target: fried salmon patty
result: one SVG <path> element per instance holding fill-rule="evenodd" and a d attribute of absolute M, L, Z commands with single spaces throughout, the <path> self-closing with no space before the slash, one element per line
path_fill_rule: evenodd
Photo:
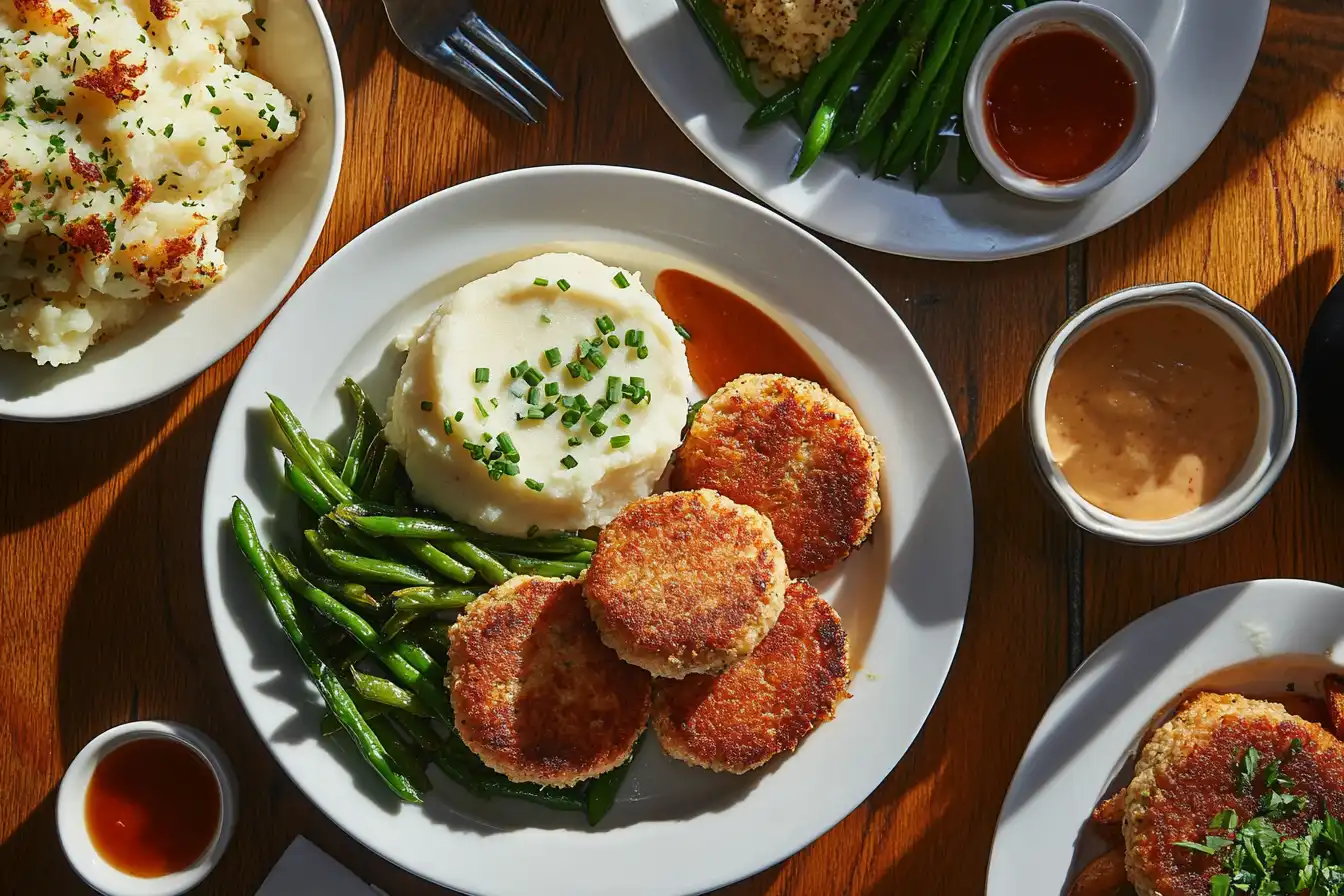
<path fill-rule="evenodd" d="M 713 394 L 697 414 L 678 453 L 672 479 L 672 488 L 711 488 L 768 516 L 786 553 L 790 575 L 801 579 L 833 567 L 867 538 L 882 505 L 877 491 L 882 456 L 876 441 L 865 432 L 851 408 L 817 383 L 785 376 L 748 374 L 731 381 Z"/>
<path fill-rule="evenodd" d="M 456 728 L 466 745 L 490 767 L 514 781 L 565 787 L 606 772 L 624 762 L 647 723 L 650 707 L 651 679 L 646 672 L 625 663 L 602 642 L 585 605 L 581 585 L 575 580 L 520 576 L 496 587 L 469 604 L 449 631 L 450 688 Z"/>
<path fill-rule="evenodd" d="M 1283 837 L 1301 837 L 1311 819 L 1322 817 L 1323 801 L 1335 817 L 1344 817 L 1344 744 L 1320 727 L 1290 714 L 1281 704 L 1232 695 L 1203 693 L 1185 705 L 1172 720 L 1155 732 L 1137 762 L 1134 779 L 1125 791 L 1124 830 L 1128 876 L 1141 896 L 1208 896 L 1211 877 L 1223 870 L 1221 859 L 1175 845 L 1180 841 L 1204 842 L 1211 820 L 1222 810 L 1233 809 L 1243 821 L 1258 815 L 1264 769 L 1273 761 L 1281 762 L 1280 773 L 1294 783 L 1289 792 L 1306 797 L 1306 809 L 1273 825 Z M 1236 766 L 1252 746 L 1261 756 L 1249 791 L 1238 792 Z M 1301 742 L 1300 752 L 1291 751 L 1294 738 Z"/>
<path fill-rule="evenodd" d="M 588 604 L 603 640 L 623 659 L 656 675 L 675 678 L 698 672 L 716 672 L 746 657 L 764 638 L 779 615 L 789 581 L 784 553 L 766 516 L 709 490 L 664 493 L 629 504 L 602 530 L 583 584 Z"/>
<path fill-rule="evenodd" d="M 652 720 L 664 752 L 692 765 L 741 774 L 764 764 L 777 754 L 794 750 L 811 729 L 833 718 L 836 706 L 845 698 L 850 673 L 846 632 L 833 610 L 806 581 L 791 584 L 778 622 L 748 658 L 720 675 L 691 675 L 679 681 L 659 681 L 655 689 Z"/>

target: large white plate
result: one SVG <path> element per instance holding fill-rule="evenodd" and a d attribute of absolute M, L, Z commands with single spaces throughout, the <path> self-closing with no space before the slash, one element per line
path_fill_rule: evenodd
<path fill-rule="evenodd" d="M 157 303 L 131 328 L 104 343 L 91 347 L 79 363 L 55 367 L 39 366 L 26 354 L 0 350 L 0 419 L 67 421 L 101 416 L 127 410 L 154 399 L 191 380 L 238 344 L 278 307 L 306 264 L 328 215 L 337 185 L 345 136 L 344 97 L 339 60 L 325 16 L 317 0 L 255 0 L 256 17 L 267 19 L 268 27 L 250 54 L 248 62 L 305 110 L 302 131 L 243 208 L 238 234 L 226 249 L 227 277 L 197 298 L 171 304 Z"/>
<path fill-rule="evenodd" d="M 1211 589 L 1170 603 L 1138 619 L 1107 641 L 1079 668 L 1052 703 L 1029 744 L 1007 794 L 998 822 L 989 869 L 987 896 L 1065 893 L 1077 866 L 1097 851 L 1086 821 L 1098 801 L 1116 791 L 1117 780 L 1145 731 L 1188 689 L 1196 685 L 1257 696 L 1270 696 L 1291 681 L 1306 692 L 1344 659 L 1344 589 L 1316 582 L 1293 580 L 1262 580 Z"/>
<path fill-rule="evenodd" d="M 477 894 L 681 894 L 709 890 L 781 861 L 838 822 L 877 786 L 909 747 L 937 696 L 960 637 L 971 572 L 972 514 L 967 472 L 954 421 L 935 378 L 906 328 L 869 284 L 836 254 L 795 226 L 754 203 L 697 183 L 650 172 L 598 167 L 560 167 L 515 171 L 460 185 L 407 208 L 358 237 L 311 277 L 270 325 L 241 372 L 220 420 L 204 495 L 203 550 L 209 605 L 224 662 L 250 717 L 284 769 L 320 808 L 357 839 L 397 864 L 438 883 Z M 327 433 L 341 421 L 337 387 L 347 374 L 362 380 L 377 400 L 389 393 L 402 356 L 390 345 L 395 335 L 426 316 L 453 285 L 545 245 L 585 248 L 606 259 L 670 257 L 761 300 L 814 351 L 887 452 L 883 511 L 871 542 L 818 584 L 846 622 L 857 668 L 850 701 L 794 755 L 746 777 L 723 776 L 671 762 L 651 743 L 641 752 L 617 807 L 599 831 L 588 830 L 581 819 L 507 801 L 479 802 L 441 778 L 423 808 L 396 805 L 362 764 L 314 736 L 322 710 L 235 547 L 225 523 L 234 494 L 250 504 L 266 536 L 294 535 L 268 426 L 265 391 L 281 394 L 316 433 Z"/>
<path fill-rule="evenodd" d="M 1152 54 L 1158 76 L 1158 113 L 1152 140 L 1141 159 L 1115 183 L 1083 203 L 1061 206 L 1033 202 L 1008 194 L 983 175 L 972 188 L 962 187 L 955 178 L 953 152 L 925 190 L 917 195 L 907 183 L 858 176 L 850 158 L 823 156 L 805 177 L 791 183 L 788 177 L 801 135 L 792 122 L 749 134 L 741 126 L 753 109 L 732 87 L 719 59 L 679 0 L 602 0 L 610 22 L 637 72 L 673 120 L 716 165 L 747 189 L 785 215 L 838 239 L 886 252 L 934 259 L 983 261 L 1034 254 L 1078 241 L 1109 227 L 1146 205 L 1184 173 L 1207 147 L 1229 115 L 1249 76 L 1266 22 L 1269 0 L 1101 0 L 1097 4 L 1118 13 L 1142 38 Z"/>

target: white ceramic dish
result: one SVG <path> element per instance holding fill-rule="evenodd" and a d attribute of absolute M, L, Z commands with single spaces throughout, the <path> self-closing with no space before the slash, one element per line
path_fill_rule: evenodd
<path fill-rule="evenodd" d="M 1031 373 L 1023 406 L 1036 471 L 1065 514 L 1079 527 L 1103 538 L 1142 545 L 1177 544 L 1204 538 L 1239 521 L 1269 492 L 1287 463 L 1295 443 L 1298 406 L 1296 387 L 1291 364 L 1273 335 L 1249 311 L 1201 284 L 1191 282 L 1134 287 L 1099 299 L 1072 315 L 1046 344 Z M 1256 381 L 1260 412 L 1257 432 L 1244 466 L 1220 495 L 1195 510 L 1169 520 L 1139 521 L 1118 517 L 1087 502 L 1071 486 L 1053 459 L 1046 430 L 1046 397 L 1058 358 L 1079 338 L 1109 316 L 1161 305 L 1181 305 L 1204 315 L 1222 327 L 1247 359 Z"/>
<path fill-rule="evenodd" d="M 129 330 L 90 349 L 79 363 L 54 367 L 39 367 L 28 355 L 0 351 L 0 420 L 69 421 L 117 413 L 152 400 L 191 380 L 238 344 L 282 302 L 310 255 L 327 217 L 336 188 L 344 143 L 344 98 L 339 61 L 327 22 L 317 0 L 255 0 L 256 14 L 268 22 L 248 61 L 306 112 L 302 132 L 243 209 L 240 230 L 225 252 L 229 272 L 223 281 L 194 300 L 155 306 Z"/>
<path fill-rule="evenodd" d="M 1339 671 L 1344 655 L 1344 589 L 1316 582 L 1293 580 L 1262 580 L 1216 588 L 1177 600 L 1149 613 L 1116 634 L 1087 659 L 1052 702 L 1028 746 L 1009 789 L 998 822 L 987 882 L 987 896 L 1020 896 L 1025 893 L 1064 895 L 1076 871 L 1103 849 L 1086 823 L 1095 804 L 1119 788 L 1141 736 L 1194 685 L 1270 698 L 1290 683 L 1309 696 L 1325 673 Z"/>
<path fill-rule="evenodd" d="M 968 189 L 957 184 L 951 153 L 928 187 L 916 195 L 906 182 L 878 181 L 857 175 L 850 159 L 823 156 L 806 176 L 791 183 L 788 178 L 801 135 L 794 124 L 782 124 L 751 134 L 741 129 L 752 107 L 735 92 L 716 54 L 678 0 L 603 0 L 606 13 L 631 62 L 664 109 L 694 143 L 729 176 L 775 209 L 809 227 L 848 242 L 891 253 L 935 259 L 981 261 L 1029 255 L 1072 243 L 1109 227 L 1147 204 L 1189 168 L 1213 139 L 1236 103 L 1254 62 L 1267 17 L 1270 0 L 1103 0 L 1099 5 L 1117 13 L 1143 41 L 1152 55 L 1162 100 L 1150 145 L 1136 165 L 1104 190 L 1082 203 L 1059 205 L 1032 202 L 1003 191 L 986 178 Z"/>
<path fill-rule="evenodd" d="M 963 118 L 970 144 L 987 173 L 1004 188 L 1024 198 L 1055 202 L 1076 202 L 1095 194 L 1117 179 L 1139 160 L 1150 139 L 1157 112 L 1157 80 L 1152 58 L 1144 44 L 1119 16 L 1101 7 L 1073 0 L 1052 0 L 1009 17 L 990 34 L 975 57 L 969 72 L 963 98 L 963 108 L 975 111 Z M 987 131 L 985 97 L 986 82 L 1006 50 L 1021 40 L 1047 30 L 1079 29 L 1093 36 L 1112 50 L 1133 76 L 1135 85 L 1135 115 L 1131 130 L 1114 155 L 1098 169 L 1079 179 L 1065 182 L 1046 182 L 1021 173 L 996 152 Z"/>
<path fill-rule="evenodd" d="M 652 172 L 596 167 L 552 167 L 509 172 L 460 185 L 416 203 L 358 237 L 313 275 L 269 326 L 238 377 L 219 424 L 206 479 L 202 536 L 208 602 L 224 663 L 253 722 L 286 772 L 321 809 L 367 847 L 431 881 L 471 894 L 686 894 L 711 890 L 783 860 L 841 820 L 877 786 L 909 747 L 938 695 L 960 636 L 971 575 L 972 521 L 968 476 L 957 432 L 941 390 L 912 337 L 884 301 L 858 273 L 816 239 L 757 204 L 698 183 Z M 235 494 L 251 505 L 264 538 L 293 537 L 292 500 L 282 485 L 266 407 L 268 390 L 280 395 L 317 435 L 331 432 L 343 419 L 337 388 L 345 376 L 357 377 L 376 402 L 389 395 L 403 356 L 392 347 L 394 337 L 425 317 L 453 286 L 545 248 L 570 247 L 643 272 L 646 284 L 665 258 L 761 300 L 816 356 L 886 450 L 882 512 L 870 543 L 816 583 L 844 618 L 857 671 L 848 702 L 793 755 L 744 777 L 722 776 L 668 760 L 652 742 L 641 751 L 613 812 L 597 831 L 575 816 L 508 801 L 479 802 L 440 777 L 423 807 L 399 806 L 359 760 L 316 736 L 322 708 L 233 542 L 227 519 Z"/>
<path fill-rule="evenodd" d="M 63 776 L 57 799 L 57 828 L 62 847 L 73 868 L 88 885 L 107 896 L 173 896 L 189 891 L 202 882 L 217 865 L 227 848 L 235 827 L 237 812 L 237 784 L 229 762 L 216 743 L 197 729 L 176 722 L 160 721 L 141 721 L 121 725 L 104 732 L 87 744 L 76 756 Z M 211 842 L 199 859 L 183 871 L 148 879 L 126 874 L 109 865 L 93 846 L 85 824 L 85 799 L 93 771 L 105 756 L 127 743 L 146 738 L 158 738 L 176 740 L 192 748 L 209 766 L 219 787 L 220 818 Z"/>

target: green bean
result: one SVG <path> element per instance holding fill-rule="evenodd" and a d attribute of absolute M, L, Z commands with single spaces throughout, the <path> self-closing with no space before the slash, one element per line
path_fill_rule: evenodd
<path fill-rule="evenodd" d="M 394 637 L 400 633 L 409 625 L 435 612 L 436 611 L 424 608 L 413 608 L 409 609 L 397 609 L 382 627 L 381 632 L 385 640 Z"/>
<path fill-rule="evenodd" d="M 345 544 L 351 552 L 359 553 L 380 560 L 394 560 L 391 552 L 378 543 L 377 540 L 366 537 L 347 522 L 345 518 L 334 512 L 319 520 L 318 531 L 323 534 L 336 545 Z"/>
<path fill-rule="evenodd" d="M 443 741 L 433 729 L 429 722 L 424 719 L 396 709 L 389 709 L 388 714 L 407 734 L 415 744 L 417 748 L 430 755 L 434 754 L 443 748 Z"/>
<path fill-rule="evenodd" d="M 394 607 L 398 610 L 410 610 L 417 609 L 434 611 L 461 609 L 473 601 L 481 593 L 479 588 L 452 588 L 439 586 L 406 588 L 393 592 L 390 596 L 394 601 Z"/>
<path fill-rule="evenodd" d="M 872 170 L 876 164 L 881 153 L 883 145 L 883 136 L 879 130 L 873 130 L 859 142 L 858 163 L 860 171 L 866 172 Z"/>
<path fill-rule="evenodd" d="M 287 484 L 312 511 L 320 516 L 330 512 L 335 506 L 320 489 L 317 484 L 286 456 L 284 463 L 284 473 Z"/>
<path fill-rule="evenodd" d="M 846 59 L 837 72 L 807 130 L 799 156 L 790 177 L 796 179 L 806 172 L 815 162 L 829 143 L 838 111 L 867 58 L 902 4 L 898 0 L 888 0 L 873 7 L 873 23 L 856 38 L 852 51 L 846 48 Z M 925 0 L 925 2 L 943 2 L 943 0 Z"/>
<path fill-rule="evenodd" d="M 361 715 L 366 721 L 386 713 L 390 708 L 377 704 L 368 703 L 361 698 L 351 696 Z M 329 711 L 322 716 L 319 731 L 322 736 L 326 737 L 344 730 L 339 720 Z"/>
<path fill-rule="evenodd" d="M 369 488 L 369 496 L 372 500 L 382 502 L 391 500 L 400 466 L 400 460 L 389 444 L 385 449 L 379 462 L 371 484 Z"/>
<path fill-rule="evenodd" d="M 392 762 L 412 784 L 422 791 L 429 791 L 433 787 L 425 772 L 426 764 L 401 737 L 397 730 L 385 716 L 376 716 L 368 721 L 369 725 L 384 746 Z"/>
<path fill-rule="evenodd" d="M 928 181 L 941 163 L 945 152 L 947 141 L 940 136 L 937 131 L 932 131 L 930 137 L 926 142 L 920 156 L 913 164 L 913 185 L 916 192 Z"/>
<path fill-rule="evenodd" d="M 416 695 L 385 678 L 360 672 L 352 667 L 349 671 L 353 687 L 358 695 L 367 701 L 388 707 L 400 709 L 415 715 L 428 716 L 430 711 Z"/>
<path fill-rule="evenodd" d="M 387 449 L 384 435 L 380 432 L 374 435 L 369 441 L 368 446 L 360 463 L 352 488 L 360 498 L 367 498 L 375 475 L 384 453 Z"/>
<path fill-rule="evenodd" d="M 915 123 L 927 95 L 942 68 L 949 58 L 955 56 L 952 52 L 957 45 L 957 38 L 967 36 L 960 30 L 972 0 L 954 0 L 954 4 L 940 23 L 932 48 L 925 55 L 916 80 L 902 102 L 896 120 L 891 127 L 887 142 L 894 150 Z M 954 57 L 951 64 L 957 64 Z M 969 16 L 974 19 L 974 12 Z"/>
<path fill-rule="evenodd" d="M 915 186 L 917 190 L 931 176 L 941 160 L 946 145 L 939 131 L 948 114 L 949 105 L 959 108 L 961 104 L 961 97 L 970 67 L 980 45 L 984 42 L 994 22 L 994 10 L 987 6 L 979 12 L 962 47 L 951 80 L 939 79 L 930 96 L 930 104 L 933 109 L 932 126 L 925 132 L 923 144 L 917 156 L 921 163 L 915 174 Z"/>
<path fill-rule="evenodd" d="M 879 26 L 874 24 L 882 21 L 882 8 L 890 6 L 900 7 L 906 0 L 865 0 L 847 31 L 832 43 L 827 53 L 815 62 L 808 72 L 801 87 L 796 104 L 797 109 L 805 122 L 810 121 L 817 110 L 817 106 L 836 74 L 866 33 L 876 27 L 880 31 L 885 29 L 885 23 Z M 891 21 L 888 15 L 886 22 Z"/>
<path fill-rule="evenodd" d="M 541 559 L 505 554 L 501 554 L 504 565 L 515 574 L 524 575 L 533 575 L 558 578 L 578 575 L 588 568 L 589 563 L 567 562 L 545 559 Z"/>
<path fill-rule="evenodd" d="M 328 468 L 334 471 L 339 471 L 342 463 L 342 458 L 338 450 L 329 442 L 325 440 L 314 438 L 313 443 L 318 450 L 318 454 Z"/>
<path fill-rule="evenodd" d="M 440 693 L 446 679 L 446 674 L 443 666 L 433 659 L 423 647 L 403 635 L 392 642 L 391 649 L 399 659 L 414 670 L 419 675 L 436 683 Z"/>
<path fill-rule="evenodd" d="M 445 541 L 448 552 L 466 564 L 465 575 L 455 574 L 449 576 L 460 582 L 470 582 L 472 569 L 492 585 L 500 584 L 512 577 L 508 569 L 486 551 L 464 538 L 456 525 L 403 517 L 369 517 L 345 513 L 343 519 L 361 532 L 381 537 L 434 539 Z"/>
<path fill-rule="evenodd" d="M 413 632 L 409 632 L 406 637 L 410 638 L 420 645 L 428 643 L 438 654 L 446 654 L 449 647 L 448 631 L 449 624 L 431 619 L 423 622 L 417 626 Z"/>
<path fill-rule="evenodd" d="M 286 589 L 274 567 L 263 550 L 250 513 L 241 499 L 235 499 L 231 514 L 232 527 L 240 549 L 248 561 L 289 640 L 312 677 L 329 709 L 349 734 L 360 753 L 394 792 L 404 800 L 417 803 L 423 801 L 420 792 L 406 777 L 395 770 L 385 749 L 362 716 L 337 676 L 319 657 L 308 641 L 299 619 L 293 597 Z"/>
<path fill-rule="evenodd" d="M 360 502 L 341 506 L 338 512 L 349 518 L 360 518 L 360 530 L 376 537 L 415 537 L 434 540 L 468 540 L 492 549 L 496 548 L 525 555 L 560 554 L 595 550 L 597 541 L 568 533 L 554 533 L 525 537 L 498 535 L 484 532 L 466 524 L 441 518 L 429 511 L 415 508 L 409 509 L 413 516 L 398 508 L 367 502 Z"/>
<path fill-rule="evenodd" d="M 754 105 L 760 104 L 763 98 L 756 86 L 739 39 L 728 26 L 719 7 L 711 0 L 684 0 L 694 19 L 721 57 L 730 77 L 743 97 Z"/>
<path fill-rule="evenodd" d="M 323 551 L 322 556 L 332 568 L 340 574 L 359 580 L 404 585 L 433 585 L 434 581 L 412 566 L 396 562 L 366 557 L 340 550 L 330 549 Z"/>
<path fill-rule="evenodd" d="M 294 559 L 280 551 L 270 551 L 270 557 L 288 586 L 295 589 L 295 581 L 306 579 L 306 582 L 348 605 L 362 609 L 379 609 L 379 603 L 360 585 L 353 583 L 342 583 L 332 579 L 307 573 L 301 573 Z M 292 570 L 292 576 L 285 573 Z"/>
<path fill-rule="evenodd" d="M 435 546 L 427 542 L 407 539 L 397 542 L 403 550 L 443 576 L 459 583 L 471 582 L 475 577 L 475 572 L 472 567 L 464 564 L 446 554 Z"/>
<path fill-rule="evenodd" d="M 341 479 L 352 488 L 359 479 L 360 469 L 370 438 L 370 432 L 364 412 L 364 400 L 361 392 L 354 398 L 356 419 L 354 431 L 340 472 Z"/>
<path fill-rule="evenodd" d="M 966 132 L 966 126 L 963 119 L 962 130 L 958 143 L 957 168 L 958 180 L 965 185 L 970 185 L 974 182 L 981 170 L 981 165 L 973 150 Z"/>
<path fill-rule="evenodd" d="M 784 118 L 794 110 L 802 89 L 800 85 L 785 85 L 756 109 L 743 125 L 746 130 L 754 130 L 759 129 Z"/>
<path fill-rule="evenodd" d="M 330 498 L 339 503 L 354 500 L 354 493 L 326 464 L 320 457 L 319 450 L 298 419 L 281 399 L 268 393 L 273 415 L 290 445 L 293 449 L 304 472 L 315 481 Z"/>
<path fill-rule="evenodd" d="M 596 826 L 613 807 L 620 788 L 646 736 L 641 734 L 631 751 L 631 755 L 620 765 L 604 773 L 589 783 L 585 792 L 585 810 L 590 826 Z"/>
<path fill-rule="evenodd" d="M 917 63 L 928 39 L 943 12 L 948 0 L 922 0 L 922 4 L 892 56 L 868 100 L 859 119 L 858 132 L 861 139 L 874 129 L 889 109 Z M 949 15 L 959 22 L 969 4 L 969 0 L 953 0 L 953 6 Z M 946 32 L 946 40 L 950 44 L 956 33 L 956 22 Z"/>
<path fill-rule="evenodd" d="M 357 643 L 352 645 L 350 650 L 338 660 L 338 667 L 343 668 L 357 665 L 369 656 L 368 649 Z"/>

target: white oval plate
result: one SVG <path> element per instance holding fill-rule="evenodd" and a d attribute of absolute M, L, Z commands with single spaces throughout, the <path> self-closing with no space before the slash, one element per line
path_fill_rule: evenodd
<path fill-rule="evenodd" d="M 1148 729 L 1186 690 L 1220 672 L 1221 688 L 1263 693 L 1264 671 L 1253 666 L 1228 669 L 1268 657 L 1282 657 L 1282 668 L 1311 673 L 1315 679 L 1344 660 L 1344 589 L 1318 582 L 1295 580 L 1261 580 L 1210 589 L 1178 600 L 1150 612 L 1114 635 L 1085 661 L 1053 701 L 1032 738 L 1010 786 L 998 822 L 989 868 L 987 896 L 1019 896 L 1024 893 L 1064 894 L 1080 862 L 1091 858 L 1087 823 L 1095 804 L 1115 791 L 1114 783 Z"/>
<path fill-rule="evenodd" d="M 998 187 L 984 174 L 970 188 L 958 184 L 953 151 L 924 191 L 915 194 L 907 181 L 878 180 L 858 175 L 850 157 L 823 156 L 804 178 L 788 180 L 801 136 L 795 123 L 782 123 L 751 134 L 741 127 L 753 109 L 733 88 L 718 57 L 679 0 L 602 0 L 606 13 L 627 55 L 651 92 L 684 133 L 723 171 L 774 209 L 826 235 L 884 252 L 931 259 L 983 261 L 1037 254 L 1089 237 L 1137 211 L 1170 186 L 1207 148 L 1233 109 L 1254 64 L 1268 14 L 1269 0 L 1101 0 L 1096 4 L 1119 14 L 1148 46 L 1158 75 L 1158 112 L 1152 139 L 1141 159 L 1117 181 L 1084 202 L 1065 206 L 1023 200 Z"/>
<path fill-rule="evenodd" d="M 226 249 L 227 277 L 200 296 L 174 304 L 158 303 L 123 333 L 89 349 L 80 362 L 56 367 L 40 366 L 27 354 L 0 350 L 0 420 L 67 421 L 97 417 L 128 410 L 159 397 L 194 378 L 237 345 L 278 307 L 306 264 L 326 220 L 337 186 L 345 136 L 344 97 L 339 61 L 326 18 L 316 0 L 256 0 L 256 14 L 269 23 L 248 61 L 306 111 L 300 135 L 244 207 L 237 236 Z"/>
<path fill-rule="evenodd" d="M 909 747 L 938 695 L 959 640 L 969 589 L 973 529 L 969 481 L 958 434 L 941 389 L 912 337 L 881 297 L 853 268 L 815 238 L 756 204 L 692 181 L 627 168 L 555 167 L 520 170 L 469 182 L 427 198 L 383 221 L 345 247 L 306 282 L 264 333 L 238 378 L 220 421 L 207 474 L 203 507 L 203 555 L 209 606 L 224 663 L 252 720 L 286 772 L 318 806 L 360 842 L 401 866 L 439 884 L 473 894 L 682 894 L 706 891 L 752 874 L 791 855 L 838 822 L 875 789 Z M 394 337 L 425 317 L 453 286 L 548 246 L 585 249 L 609 260 L 671 257 L 767 304 L 819 359 L 886 450 L 882 514 L 870 543 L 817 583 L 846 623 L 857 670 L 850 700 L 792 756 L 745 777 L 718 775 L 670 761 L 651 741 L 642 749 L 614 811 L 596 832 L 579 818 L 509 801 L 479 802 L 440 777 L 423 807 L 397 805 L 360 761 L 315 737 L 322 709 L 233 542 L 226 521 L 234 494 L 249 502 L 266 537 L 295 535 L 272 443 L 265 392 L 280 394 L 317 435 L 330 433 L 342 420 L 338 386 L 347 374 L 361 380 L 376 402 L 389 395 L 403 355 L 392 347 Z"/>

